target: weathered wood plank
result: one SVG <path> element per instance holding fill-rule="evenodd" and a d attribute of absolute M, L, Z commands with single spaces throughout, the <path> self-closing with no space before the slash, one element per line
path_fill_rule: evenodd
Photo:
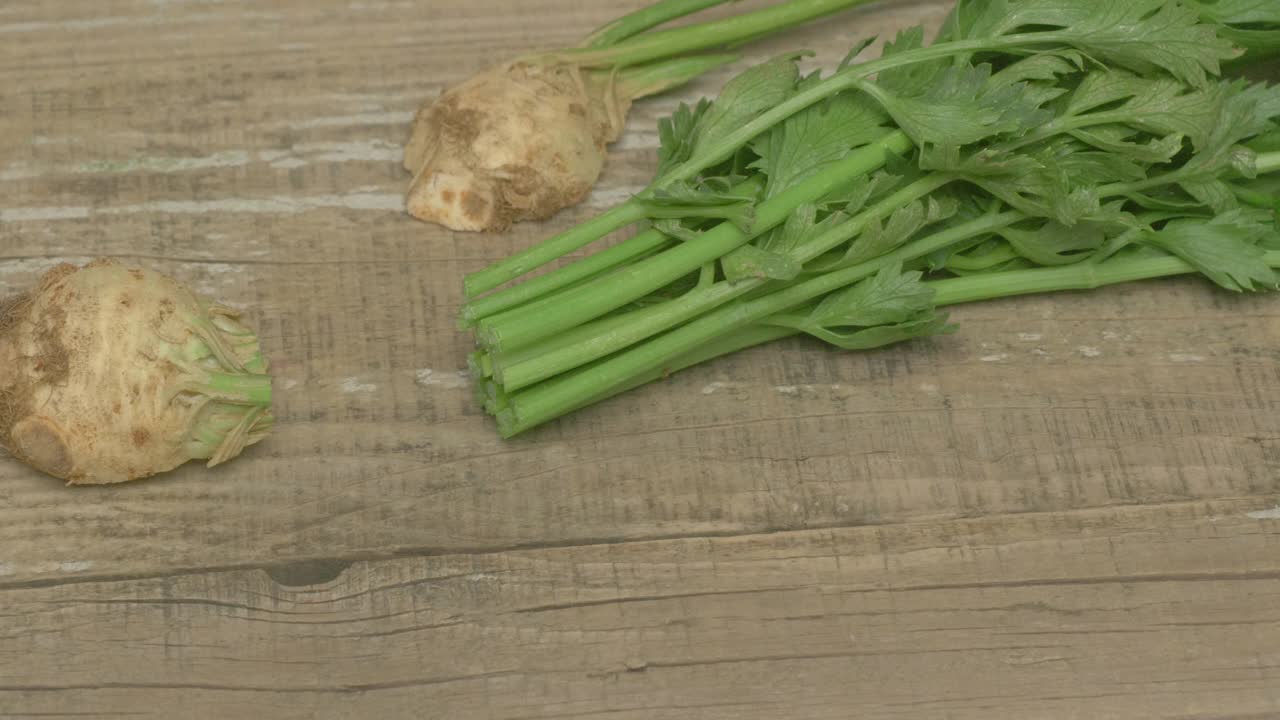
<path fill-rule="evenodd" d="M 177 275 L 250 313 L 278 370 L 280 430 L 271 441 L 216 473 L 191 467 L 164 480 L 111 490 L 67 490 L 8 461 L 0 465 L 0 581 L 127 574 L 264 563 L 274 558 L 361 557 L 405 549 L 442 551 L 750 532 L 1265 494 L 1280 491 L 1280 317 L 1271 298 L 1231 298 L 1195 281 L 1160 283 L 1077 298 L 1029 299 L 961 310 L 962 336 L 867 354 L 840 354 L 798 341 L 745 353 L 580 414 L 512 443 L 499 441 L 455 374 L 467 348 L 453 324 L 461 274 L 588 214 L 590 206 L 498 237 L 454 235 L 414 222 L 397 210 L 405 180 L 396 153 L 416 103 L 506 51 L 563 41 L 640 2 L 579 5 L 562 0 L 523 4 L 519 23 L 504 4 L 448 1 L 423 11 L 392 2 L 167 2 L 71 0 L 6 7 L 0 23 L 0 292 L 18 291 L 56 262 L 109 254 Z M 753 59 L 796 46 L 814 47 L 829 62 L 857 38 L 920 20 L 936 24 L 945 7 L 937 2 L 880 7 L 751 48 Z M 722 74 L 674 96 L 642 104 L 592 204 L 597 208 L 643 183 L 652 164 L 653 122 L 678 100 L 713 91 Z"/>
<path fill-rule="evenodd" d="M 1005 518 L 360 562 L 302 565 L 159 578 L 0 589 L 5 639 L 0 644 L 0 714 L 9 717 L 87 714 L 97 717 L 336 717 L 735 719 L 882 718 L 1263 718 L 1280 712 L 1280 522 L 1258 502 L 1225 501 L 1026 515 Z"/>
<path fill-rule="evenodd" d="M 1280 714 L 1278 515 L 1280 460 L 1280 314 L 1269 298 L 1231 298 L 1195 281 L 1170 281 L 1076 297 L 1026 299 L 959 310 L 964 335 L 872 353 L 841 354 L 799 341 L 746 352 L 600 406 L 510 443 L 498 440 L 456 374 L 467 348 L 453 326 L 461 274 L 583 218 L 644 185 L 652 169 L 656 119 L 683 100 L 714 92 L 728 72 L 638 107 L 593 199 L 549 222 L 490 237 L 449 234 L 404 217 L 398 150 L 418 102 L 497 58 L 540 45 L 564 44 L 643 0 L 519 2 L 390 0 L 65 0 L 0 5 L 0 295 L 20 290 L 57 262 L 109 255 L 175 274 L 251 315 L 278 370 L 280 432 L 268 443 L 214 473 L 195 468 L 131 487 L 69 491 L 10 462 L 0 463 L 0 717 L 78 717 L 777 718 L 1061 717 L 1264 718 Z M 751 47 L 745 62 L 808 46 L 830 65 L 856 38 L 942 17 L 944 2 L 891 3 Z"/>
<path fill-rule="evenodd" d="M 510 443 L 499 440 L 455 373 L 465 351 L 449 323 L 451 289 L 434 286 L 418 267 L 392 264 L 241 265 L 234 271 L 192 262 L 178 266 L 191 277 L 253 307 L 279 371 L 279 430 L 269 443 L 216 472 L 191 467 L 168 479 L 117 489 L 68 490 L 8 462 L 0 467 L 0 561 L 14 578 L 48 577 L 66 563 L 92 574 L 234 565 L 274 558 L 373 554 L 399 548 L 460 549 L 813 527 L 1275 493 L 1280 472 L 1280 324 L 1261 300 L 1225 300 L 1197 281 L 1107 292 L 1090 298 L 1029 300 L 961 311 L 962 336 L 875 353 L 845 356 L 800 341 L 757 350 L 679 376 Z M 311 287 L 333 288 L 304 301 Z M 419 306 L 402 302 L 413 295 L 427 299 Z"/>

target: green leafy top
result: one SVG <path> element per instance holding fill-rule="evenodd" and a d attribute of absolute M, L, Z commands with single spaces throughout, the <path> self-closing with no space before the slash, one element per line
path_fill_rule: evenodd
<path fill-rule="evenodd" d="M 658 127 L 660 144 L 658 174 L 660 176 L 689 159 L 693 151 L 695 131 L 711 105 L 710 99 L 702 98 L 692 107 L 684 103 L 680 104 L 672 116 L 659 120 Z"/>
<path fill-rule="evenodd" d="M 975 66 L 954 66 L 937 68 L 922 91 L 895 91 L 894 85 L 867 81 L 859 84 L 859 88 L 878 101 L 893 118 L 897 125 L 918 144 L 964 145 L 1002 134 L 1018 134 L 1049 121 L 1051 115 L 1039 106 L 1050 98 L 1042 93 L 1034 92 L 1023 82 L 992 82 L 992 66 L 983 64 Z M 912 78 L 912 84 L 921 78 Z"/>
<path fill-rule="evenodd" d="M 994 39 L 1013 36 L 1024 37 L 1030 45 L 1045 41 L 1054 41 L 1069 45 L 1098 61 L 1146 74 L 1166 73 L 1183 82 L 1193 85 L 1203 85 L 1220 72 L 1221 63 L 1239 55 L 1230 42 L 1220 37 L 1214 25 L 1202 22 L 1197 10 L 1180 3 L 1167 0 L 960 0 L 944 30 L 948 39 Z"/>
<path fill-rule="evenodd" d="M 795 61 L 805 53 L 793 53 L 775 58 L 750 68 L 726 83 L 718 97 L 698 118 L 692 134 L 692 152 L 697 153 L 730 132 L 738 129 L 764 112 L 780 104 L 795 93 L 800 72 Z"/>
<path fill-rule="evenodd" d="M 934 290 L 922 282 L 922 273 L 917 271 L 904 272 L 900 263 L 884 267 L 876 274 L 844 290 L 830 294 L 804 315 L 782 315 L 771 318 L 766 322 L 791 327 L 845 349 L 871 349 L 911 339 L 954 331 L 947 323 L 947 318 L 936 311 Z"/>
<path fill-rule="evenodd" d="M 759 157 L 750 167 L 764 173 L 768 177 L 764 198 L 773 197 L 844 157 L 852 149 L 878 140 L 890 131 L 884 126 L 889 117 L 874 103 L 857 93 L 846 92 L 837 95 L 795 114 L 755 140 L 751 147 Z M 802 91 L 821 82 L 821 77 L 815 73 L 801 80 L 797 89 Z"/>
<path fill-rule="evenodd" d="M 1211 218 L 1188 218 L 1169 221 L 1162 229 L 1147 231 L 1144 240 L 1183 259 L 1219 285 L 1229 290 L 1240 292 L 1280 287 L 1280 276 L 1263 259 L 1264 249 L 1277 235 L 1276 226 L 1266 214 L 1236 210 Z"/>

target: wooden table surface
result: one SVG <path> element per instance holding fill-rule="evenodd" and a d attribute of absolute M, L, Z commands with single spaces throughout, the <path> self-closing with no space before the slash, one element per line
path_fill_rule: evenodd
<path fill-rule="evenodd" d="M 0 459 L 0 717 L 609 719 L 950 718 L 1278 718 L 1280 713 L 1280 314 L 1275 297 L 1234 297 L 1194 278 L 959 308 L 960 335 L 857 355 L 791 340 L 702 366 L 508 442 L 500 440 L 460 377 L 469 338 L 455 330 L 461 275 L 604 208 L 645 184 L 655 164 L 655 122 L 680 100 L 715 92 L 725 73 L 638 107 L 597 191 L 585 206 L 499 236 L 457 235 L 413 221 L 402 212 L 400 150 L 418 103 L 501 56 L 568 43 L 641 0 L 14 0 L 0 4 L 0 294 L 23 290 L 55 263 L 107 256 L 167 272 L 248 313 L 277 369 L 277 433 L 241 459 L 212 472 L 193 465 L 157 481 L 109 489 L 73 489 Z M 804 46 L 832 64 L 857 38 L 943 17 L 942 2 L 897 3 L 844 16 L 749 48 L 748 61 Z"/>

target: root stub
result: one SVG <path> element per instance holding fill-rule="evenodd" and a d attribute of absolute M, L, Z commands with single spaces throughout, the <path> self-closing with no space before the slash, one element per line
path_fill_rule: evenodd
<path fill-rule="evenodd" d="M 75 481 L 73 475 L 75 468 L 74 461 L 63 432 L 50 420 L 37 417 L 28 417 L 15 424 L 11 431 L 12 451 L 15 455 L 35 468 L 52 476 L 67 480 Z"/>

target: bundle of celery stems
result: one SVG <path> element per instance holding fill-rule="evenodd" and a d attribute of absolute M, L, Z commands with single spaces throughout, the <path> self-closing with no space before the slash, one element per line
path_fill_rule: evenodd
<path fill-rule="evenodd" d="M 872 62 L 852 62 L 868 45 L 860 45 L 830 74 L 801 74 L 797 55 L 765 61 L 728 82 L 717 99 L 683 107 L 661 123 L 660 167 L 652 184 L 631 199 L 581 225 L 467 277 L 462 322 L 474 331 L 478 349 L 470 358 L 479 397 L 507 437 L 694 364 L 780 338 L 802 333 L 846 349 L 867 349 L 953 331 L 943 307 L 1022 294 L 1076 290 L 1193 272 L 1233 292 L 1277 289 L 1280 263 L 1280 89 L 1257 80 L 1256 60 L 1280 50 L 1280 3 L 1260 0 L 960 0 L 931 45 L 918 27 L 903 32 Z M 596 45 L 556 57 L 586 67 L 615 66 L 626 53 Z M 524 276 L 631 225 L 631 237 L 518 282 Z"/>

